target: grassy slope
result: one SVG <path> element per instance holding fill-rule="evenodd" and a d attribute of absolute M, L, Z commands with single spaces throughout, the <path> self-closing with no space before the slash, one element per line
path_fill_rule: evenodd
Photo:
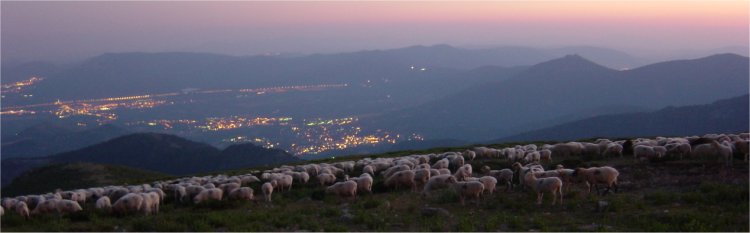
<path fill-rule="evenodd" d="M 626 155 L 626 159 L 594 160 L 583 158 L 571 158 L 556 161 L 552 164 L 562 163 L 568 166 L 585 165 L 612 165 L 620 171 L 620 193 L 603 197 L 587 196 L 577 186 L 565 194 L 565 205 L 550 207 L 551 197 L 546 196 L 542 207 L 535 205 L 535 194 L 516 190 L 509 193 L 502 191 L 477 203 L 471 201 L 464 207 L 459 204 L 455 195 L 449 191 L 442 191 L 424 200 L 407 190 L 392 191 L 382 188 L 382 178 L 376 178 L 375 193 L 362 195 L 355 201 L 341 200 L 323 194 L 323 188 L 313 185 L 295 185 L 292 191 L 274 194 L 273 203 L 233 202 L 210 203 L 199 206 L 183 206 L 169 202 L 161 207 L 162 212 L 155 216 L 136 215 L 117 217 L 95 211 L 92 206 L 87 206 L 84 212 L 65 217 L 41 216 L 26 222 L 13 213 L 3 216 L 2 227 L 4 231 L 262 231 L 294 231 L 298 230 L 329 231 L 524 231 L 532 230 L 559 231 L 748 231 L 748 164 L 737 161 L 731 171 L 718 171 L 719 163 L 712 160 L 670 161 L 646 165 L 635 164 Z M 451 216 L 424 216 L 421 211 L 425 206 L 445 208 Z M 478 160 L 471 162 L 476 168 L 487 163 L 496 169 L 510 166 L 506 161 Z M 399 156 L 414 152 L 395 152 L 376 156 Z M 605 209 L 597 210 L 598 201 L 605 201 L 610 204 Z M 445 151 L 447 148 L 422 151 L 418 153 Z M 257 182 L 251 186 L 258 194 L 259 188 Z M 338 158 L 334 160 L 347 160 L 352 158 Z M 238 170 L 229 173 L 250 172 Z"/>
<path fill-rule="evenodd" d="M 122 166 L 85 163 L 70 163 L 66 164 L 59 164 L 47 166 L 32 170 L 15 179 L 9 186 L 3 189 L 3 196 L 13 196 L 27 194 L 36 194 L 52 192 L 57 188 L 67 190 L 81 188 L 96 187 L 117 184 L 124 184 L 128 183 L 133 184 L 154 179 L 167 177 L 167 175 L 161 173 Z"/>

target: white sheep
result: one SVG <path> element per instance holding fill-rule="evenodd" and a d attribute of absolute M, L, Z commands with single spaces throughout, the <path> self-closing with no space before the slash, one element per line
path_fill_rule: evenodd
<path fill-rule="evenodd" d="M 18 204 L 19 200 L 15 198 L 4 198 L 3 200 L 2 198 L 2 202 L 0 205 L 5 208 L 9 210 L 10 211 L 12 211 L 16 204 L 17 202 Z"/>
<path fill-rule="evenodd" d="M 385 178 L 389 177 L 393 174 L 397 172 L 407 170 L 411 170 L 411 168 L 409 166 L 405 165 L 399 165 L 388 168 L 380 174 Z"/>
<path fill-rule="evenodd" d="M 36 206 L 31 213 L 32 214 L 39 214 L 56 213 L 57 211 L 57 202 L 61 200 L 55 199 L 48 199 L 50 200 L 45 200 L 38 204 Z"/>
<path fill-rule="evenodd" d="M 429 192 L 436 189 L 445 188 L 449 186 L 449 185 L 457 182 L 456 178 L 453 176 L 449 174 L 441 174 L 443 175 L 432 176 L 424 187 L 422 192 L 422 196 L 425 197 L 429 194 Z"/>
<path fill-rule="evenodd" d="M 143 198 L 141 209 L 142 212 L 147 215 L 152 214 L 156 214 L 159 212 L 160 200 L 161 199 L 158 193 L 156 192 L 149 192 L 145 193 L 140 193 Z"/>
<path fill-rule="evenodd" d="M 426 183 L 427 183 L 431 176 L 431 173 L 429 169 L 418 169 L 414 170 L 415 175 L 414 179 L 415 183 L 417 189 L 422 189 Z"/>
<path fill-rule="evenodd" d="M 737 152 L 743 155 L 745 163 L 746 162 L 747 162 L 750 155 L 750 141 L 743 139 L 742 140 L 741 138 L 735 141 L 734 142 L 734 147 Z"/>
<path fill-rule="evenodd" d="M 415 175 L 414 171 L 408 170 L 404 171 L 400 171 L 395 173 L 389 177 L 388 177 L 384 183 L 386 187 L 392 187 L 396 189 L 397 189 L 402 186 L 408 187 L 412 190 L 414 191 L 416 187 L 414 180 Z"/>
<path fill-rule="evenodd" d="M 128 193 L 116 201 L 112 206 L 112 210 L 116 213 L 121 214 L 137 212 L 141 210 L 142 205 L 143 201 L 143 197 L 141 195 L 134 193 Z"/>
<path fill-rule="evenodd" d="M 102 209 L 100 210 L 110 211 L 112 207 L 111 202 L 111 200 L 106 196 L 102 196 L 96 201 L 95 206 L 96 209 Z"/>
<path fill-rule="evenodd" d="M 221 200 L 223 195 L 223 191 L 221 189 L 217 188 L 213 188 L 211 189 L 206 189 L 193 198 L 193 203 L 198 204 L 206 201 L 213 200 L 219 201 Z"/>
<path fill-rule="evenodd" d="M 451 173 L 451 171 L 449 169 L 445 168 L 440 168 L 442 169 L 438 169 L 439 174 L 442 175 L 446 174 L 450 175 Z"/>
<path fill-rule="evenodd" d="M 539 158 L 540 162 L 544 162 L 551 163 L 552 161 L 552 151 L 548 149 L 543 149 L 538 151 L 540 156 Z"/>
<path fill-rule="evenodd" d="M 356 200 L 357 188 L 357 182 L 349 180 L 350 181 L 346 181 L 338 182 L 326 188 L 325 192 L 329 194 L 334 194 L 340 197 L 351 197 Z"/>
<path fill-rule="evenodd" d="M 478 179 L 484 186 L 484 191 L 490 194 L 490 195 L 494 194 L 497 182 L 498 182 L 497 179 L 491 176 L 484 176 Z"/>
<path fill-rule="evenodd" d="M 327 186 L 327 185 L 335 183 L 336 179 L 336 178 L 334 175 L 326 173 L 322 173 L 317 176 L 317 180 L 318 180 L 321 186 Z"/>
<path fill-rule="evenodd" d="M 574 176 L 579 176 L 587 182 L 588 188 L 588 193 L 592 192 L 591 191 L 591 184 L 597 189 L 597 193 L 599 194 L 599 189 L 597 184 L 602 184 L 606 186 L 606 191 L 600 195 L 604 195 L 613 188 L 617 193 L 618 185 L 617 179 L 620 173 L 615 169 L 608 166 L 603 167 L 581 168 L 580 167 L 575 170 Z"/>
<path fill-rule="evenodd" d="M 14 209 L 16 212 L 18 214 L 28 220 L 30 216 L 30 212 L 28 207 L 26 203 L 22 201 L 15 203 Z"/>
<path fill-rule="evenodd" d="M 612 142 L 607 144 L 602 153 L 603 156 L 614 156 L 616 155 L 622 157 L 623 155 L 623 148 L 620 144 Z"/>
<path fill-rule="evenodd" d="M 363 169 L 362 173 L 366 173 L 371 175 L 372 176 L 376 175 L 375 174 L 375 170 L 374 166 L 368 165 L 367 165 L 363 167 Z"/>
<path fill-rule="evenodd" d="M 223 192 L 228 194 L 235 190 L 240 188 L 242 186 L 238 183 L 226 183 L 218 186 L 219 189 L 222 189 Z"/>
<path fill-rule="evenodd" d="M 372 193 L 373 178 L 367 173 L 363 173 L 358 177 L 347 179 L 357 182 L 358 193 L 359 192 L 363 192 Z"/>
<path fill-rule="evenodd" d="M 466 149 L 462 154 L 462 155 L 464 158 L 464 159 L 472 161 L 476 158 L 476 153 L 473 151 Z"/>
<path fill-rule="evenodd" d="M 82 207 L 80 205 L 77 201 L 67 200 L 58 200 L 56 203 L 57 212 L 62 214 L 73 213 L 80 211 L 82 211 Z"/>
<path fill-rule="evenodd" d="M 485 188 L 483 182 L 475 181 L 460 181 L 452 184 L 453 188 L 459 196 L 460 203 L 465 206 L 465 200 L 468 196 L 478 200 Z"/>
<path fill-rule="evenodd" d="M 664 146 L 667 150 L 667 154 L 671 156 L 677 156 L 681 161 L 685 156 L 689 156 L 692 150 L 692 149 L 689 143 L 673 142 L 675 143 L 669 143 Z"/>
<path fill-rule="evenodd" d="M 484 166 L 480 169 L 484 175 L 495 177 L 497 181 L 501 184 L 505 184 L 506 186 L 506 191 L 509 191 L 512 187 L 513 171 L 509 169 L 495 170 L 491 170 L 489 166 Z"/>
<path fill-rule="evenodd" d="M 645 145 L 638 145 L 633 148 L 634 157 L 638 160 L 643 161 L 655 158 L 660 158 L 658 153 L 655 151 L 653 146 Z"/>
<path fill-rule="evenodd" d="M 230 192 L 228 196 L 228 199 L 233 200 L 253 200 L 254 198 L 253 192 L 255 191 L 249 187 L 240 187 L 242 188 L 235 189 Z"/>
<path fill-rule="evenodd" d="M 528 186 L 537 193 L 537 204 L 541 205 L 542 203 L 544 192 L 550 192 L 553 197 L 553 201 L 552 205 L 555 205 L 557 200 L 558 194 L 560 198 L 560 204 L 564 203 L 563 202 L 562 187 L 563 184 L 559 177 L 555 177 L 541 178 L 537 178 L 533 171 L 526 174 L 524 179 L 527 186 Z"/>
<path fill-rule="evenodd" d="M 443 158 L 445 159 L 442 159 L 433 164 L 431 167 L 437 169 L 446 169 L 448 168 L 450 163 L 448 159 L 447 158 Z"/>
<path fill-rule="evenodd" d="M 272 182 L 267 182 L 262 185 L 261 189 L 263 193 L 264 197 L 267 202 L 271 202 L 272 200 L 272 195 L 274 188 L 276 185 L 276 181 L 270 181 Z"/>

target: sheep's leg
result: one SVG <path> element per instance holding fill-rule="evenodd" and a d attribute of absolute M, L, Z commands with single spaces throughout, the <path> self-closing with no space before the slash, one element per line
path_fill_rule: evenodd
<path fill-rule="evenodd" d="M 541 205 L 542 203 L 543 196 L 543 192 L 538 192 L 537 195 L 537 205 Z"/>
<path fill-rule="evenodd" d="M 557 197 L 556 190 L 552 190 L 552 192 L 551 192 L 553 197 L 553 201 L 552 203 L 553 207 L 556 203 Z"/>

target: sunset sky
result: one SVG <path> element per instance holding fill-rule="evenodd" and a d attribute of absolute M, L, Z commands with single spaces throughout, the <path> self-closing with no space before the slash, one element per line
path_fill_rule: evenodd
<path fill-rule="evenodd" d="M 588 1 L 577 2 L 567 1 L 544 2 L 540 1 L 460 2 L 8 2 L 2 1 L 2 59 L 7 60 L 39 60 L 62 61 L 82 59 L 107 52 L 152 52 L 173 51 L 206 52 L 237 55 L 248 55 L 269 52 L 300 53 L 325 53 L 371 49 L 386 49 L 416 45 L 449 44 L 462 47 L 486 47 L 508 45 L 543 47 L 555 47 L 571 45 L 585 45 L 607 47 L 633 53 L 664 50 L 705 49 L 733 46 L 747 46 L 749 30 L 748 16 L 749 8 L 748 1 Z"/>

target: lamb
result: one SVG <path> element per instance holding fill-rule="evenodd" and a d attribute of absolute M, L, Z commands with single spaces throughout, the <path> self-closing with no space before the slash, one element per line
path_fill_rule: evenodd
<path fill-rule="evenodd" d="M 141 195 L 134 193 L 129 193 L 117 200 L 112 206 L 112 210 L 116 213 L 121 214 L 137 212 L 141 210 L 142 205 L 143 201 L 143 197 Z"/>
<path fill-rule="evenodd" d="M 415 175 L 414 171 L 408 170 L 404 171 L 400 171 L 395 173 L 386 179 L 385 183 L 385 186 L 389 187 L 393 187 L 397 189 L 401 186 L 405 186 L 410 188 L 411 190 L 415 190 L 416 186 L 414 180 Z"/>
<path fill-rule="evenodd" d="M 321 186 L 327 186 L 327 185 L 335 183 L 336 179 L 336 178 L 334 175 L 326 173 L 322 173 L 317 176 L 317 180 L 319 181 Z"/>
<path fill-rule="evenodd" d="M 497 179 L 491 176 L 484 176 L 478 179 L 484 186 L 484 191 L 485 191 L 491 195 L 494 194 L 497 182 L 498 182 Z"/>
<path fill-rule="evenodd" d="M 217 188 L 211 188 L 213 189 L 208 189 L 201 191 L 198 195 L 193 198 L 193 202 L 196 204 L 199 204 L 206 201 L 213 200 L 219 201 L 221 200 L 223 195 L 223 191 L 221 189 Z"/>
<path fill-rule="evenodd" d="M 359 192 L 363 192 L 372 193 L 373 178 L 367 173 L 362 173 L 359 177 L 348 179 L 357 182 L 358 193 Z"/>
<path fill-rule="evenodd" d="M 109 197 L 105 196 L 104 196 L 102 197 L 101 197 L 96 201 L 95 206 L 96 209 L 102 209 L 100 210 L 110 211 L 112 207 Z"/>
<path fill-rule="evenodd" d="M 482 182 L 476 181 L 464 181 L 460 182 L 453 183 L 453 189 L 458 193 L 461 204 L 465 206 L 465 201 L 466 197 L 472 197 L 478 200 L 485 188 Z"/>
<path fill-rule="evenodd" d="M 429 192 L 435 189 L 443 188 L 448 187 L 449 184 L 452 184 L 457 182 L 456 178 L 453 176 L 449 174 L 444 174 L 436 176 L 432 176 L 424 187 L 422 194 L 423 197 L 426 197 Z"/>
<path fill-rule="evenodd" d="M 351 180 L 349 181 L 338 182 L 328 187 L 327 187 L 325 192 L 328 194 L 334 194 L 340 197 L 351 197 L 356 200 L 357 186 L 357 182 Z"/>
<path fill-rule="evenodd" d="M 16 212 L 18 214 L 28 220 L 30 216 L 30 212 L 28 207 L 26 203 L 22 201 L 15 203 L 14 209 Z"/>
<path fill-rule="evenodd" d="M 537 205 L 541 205 L 542 203 L 544 192 L 548 192 L 552 193 L 553 197 L 553 201 L 552 205 L 556 205 L 557 197 L 559 194 L 560 200 L 560 204 L 564 203 L 563 202 L 562 187 L 562 181 L 557 177 L 537 178 L 533 171 L 525 175 L 525 183 L 532 189 L 537 193 Z"/>
<path fill-rule="evenodd" d="M 230 192 L 228 196 L 228 199 L 233 200 L 253 200 L 254 198 L 253 192 L 255 191 L 249 187 L 240 187 L 242 188 L 235 189 Z"/>
<path fill-rule="evenodd" d="M 267 202 L 271 202 L 272 200 L 272 195 L 275 185 L 276 187 L 276 182 L 274 181 L 270 181 L 272 182 L 267 182 L 262 185 L 261 189 L 263 193 L 264 197 Z"/>
<path fill-rule="evenodd" d="M 618 186 L 617 179 L 620 173 L 615 169 L 608 166 L 602 167 L 580 168 L 575 169 L 573 176 L 581 176 L 581 178 L 587 182 L 588 189 L 588 193 L 592 192 L 591 191 L 591 184 L 597 189 L 597 194 L 599 194 L 599 189 L 596 184 L 601 184 L 606 185 L 607 189 L 604 193 L 601 193 L 601 195 L 606 195 L 606 193 L 610 191 L 610 189 L 614 188 L 614 191 L 617 192 Z"/>

